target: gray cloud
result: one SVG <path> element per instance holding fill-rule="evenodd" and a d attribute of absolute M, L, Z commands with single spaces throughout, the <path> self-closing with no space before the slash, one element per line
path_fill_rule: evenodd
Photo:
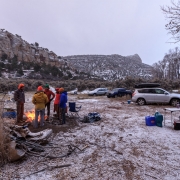
<path fill-rule="evenodd" d="M 54 51 L 58 55 L 64 56 L 68 55 L 91 54 L 110 54 L 131 55 L 136 53 L 140 55 L 144 63 L 150 64 L 150 65 L 162 59 L 165 53 L 167 53 L 169 49 L 179 45 L 166 43 L 170 37 L 165 29 L 166 20 L 160 8 L 163 5 L 170 5 L 171 4 L 169 0 L 105 0 L 30 0 L 0 0 L 1 7 L 0 16 L 1 28 L 4 28 L 14 34 L 19 34 L 24 39 L 31 43 L 38 42 L 42 46 Z"/>

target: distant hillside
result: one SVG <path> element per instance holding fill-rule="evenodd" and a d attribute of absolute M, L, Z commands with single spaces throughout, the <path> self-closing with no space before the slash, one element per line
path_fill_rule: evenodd
<path fill-rule="evenodd" d="M 134 55 L 125 56 L 128 58 L 132 60 L 137 62 L 142 63 L 142 61 L 139 55 L 138 54 L 134 54 Z"/>
<path fill-rule="evenodd" d="M 124 57 L 126 56 L 116 55 L 82 55 L 66 56 L 62 58 L 66 60 L 66 61 L 70 67 L 74 67 L 76 69 L 81 72 L 85 72 L 84 71 L 92 76 L 96 76 L 101 77 L 105 80 L 114 80 L 124 78 L 127 76 L 135 77 L 148 78 L 148 79 L 152 77 L 152 66 L 142 63 L 142 61 L 139 55 L 135 54 L 135 55 Z"/>
<path fill-rule="evenodd" d="M 0 74 L 5 73 L 6 77 L 11 77 L 10 74 L 13 70 L 13 77 L 17 77 L 16 76 L 17 71 L 19 75 L 23 76 L 25 70 L 31 69 L 32 73 L 31 74 L 34 78 L 38 76 L 40 78 L 44 77 L 45 78 L 85 79 L 97 79 L 110 80 L 110 81 L 124 78 L 127 76 L 135 77 L 139 77 L 148 79 L 152 77 L 152 67 L 146 64 L 142 63 L 142 61 L 138 54 L 127 56 L 115 55 L 82 55 L 66 56 L 64 57 L 56 55 L 53 51 L 49 51 L 47 48 L 39 47 L 38 43 L 31 44 L 21 38 L 21 36 L 16 34 L 15 35 L 1 28 L 0 33 L 0 61 L 1 65 L 0 70 Z M 51 66 L 52 67 L 56 67 L 57 69 L 47 68 Z"/>

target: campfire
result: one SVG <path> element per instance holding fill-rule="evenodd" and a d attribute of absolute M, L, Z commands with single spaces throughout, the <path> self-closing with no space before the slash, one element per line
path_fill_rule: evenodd
<path fill-rule="evenodd" d="M 35 118 L 35 110 L 30 110 L 32 111 L 25 112 L 25 114 L 27 118 L 26 122 L 32 122 Z M 39 122 L 39 117 L 38 120 Z"/>
<path fill-rule="evenodd" d="M 35 118 L 35 110 L 33 110 L 25 112 L 25 115 L 27 119 L 26 122 L 28 122 L 32 123 L 32 122 Z M 40 120 L 40 115 L 38 118 L 38 123 Z M 47 117 L 45 114 L 45 119 L 46 121 Z"/>

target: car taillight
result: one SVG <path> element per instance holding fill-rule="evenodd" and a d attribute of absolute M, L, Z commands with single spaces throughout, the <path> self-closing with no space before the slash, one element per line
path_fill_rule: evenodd
<path fill-rule="evenodd" d="M 135 91 L 132 95 L 132 97 L 136 94 Z"/>

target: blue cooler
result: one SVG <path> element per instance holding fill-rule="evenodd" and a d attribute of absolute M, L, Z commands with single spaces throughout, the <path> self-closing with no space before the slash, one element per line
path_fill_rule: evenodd
<path fill-rule="evenodd" d="M 156 126 L 155 116 L 146 116 L 145 118 L 146 126 Z"/>

